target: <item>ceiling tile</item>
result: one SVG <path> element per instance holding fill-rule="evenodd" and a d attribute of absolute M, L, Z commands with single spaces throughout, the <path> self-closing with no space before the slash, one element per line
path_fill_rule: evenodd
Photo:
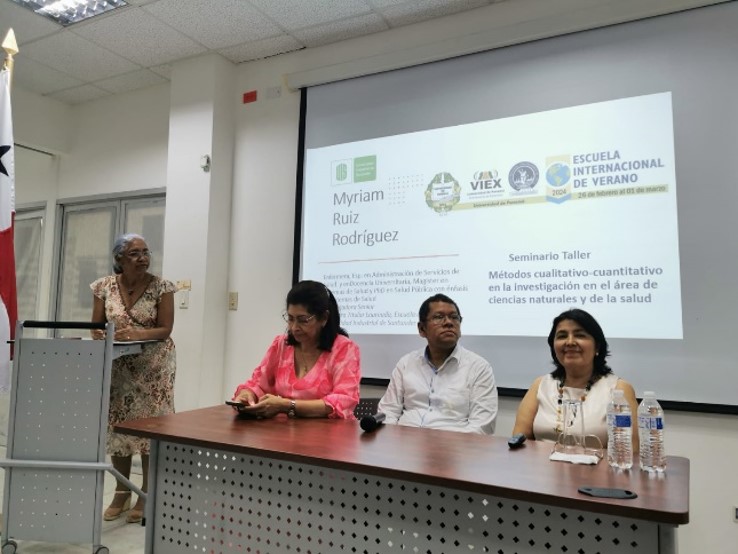
<path fill-rule="evenodd" d="M 85 85 L 78 87 L 69 89 L 48 95 L 53 98 L 69 104 L 80 104 L 91 100 L 95 100 L 106 96 L 110 96 L 110 93 L 91 85 Z"/>
<path fill-rule="evenodd" d="M 379 15 L 373 14 L 366 15 L 347 19 L 296 31 L 292 34 L 308 47 L 315 47 L 339 41 L 382 31 L 390 29 L 389 27 Z"/>
<path fill-rule="evenodd" d="M 247 43 L 219 50 L 222 55 L 235 63 L 239 63 L 259 59 L 266 57 L 298 50 L 305 48 L 302 44 L 290 35 L 283 35 L 279 36 Z"/>
<path fill-rule="evenodd" d="M 147 11 L 176 29 L 211 49 L 215 49 L 274 36 L 281 34 L 282 30 L 256 9 L 242 0 L 211 0 L 207 3 L 200 0 L 162 0 L 143 8 Z"/>
<path fill-rule="evenodd" d="M 28 9 L 9 1 L 0 1 L 0 34 L 0 43 L 4 39 L 9 26 L 13 28 L 18 44 L 22 45 L 38 38 L 60 31 L 63 27 L 47 18 L 37 15 Z M 7 26 L 7 22 L 11 22 L 11 25 Z"/>
<path fill-rule="evenodd" d="M 140 70 L 95 82 L 94 85 L 102 89 L 112 93 L 121 93 L 165 83 L 166 79 L 147 69 Z"/>
<path fill-rule="evenodd" d="M 23 50 L 23 55 L 84 81 L 92 81 L 106 78 L 118 74 L 133 71 L 139 67 L 115 54 L 68 31 L 64 30 L 60 33 L 44 38 L 25 46 Z"/>
<path fill-rule="evenodd" d="M 250 3 L 256 6 L 279 25 L 288 31 L 316 25 L 353 16 L 366 14 L 370 12 L 371 8 L 365 0 L 302 0 L 298 2 L 291 0 L 250 0 Z"/>
<path fill-rule="evenodd" d="M 491 3 L 487 0 L 411 0 L 411 1 L 381 9 L 379 10 L 391 26 L 395 27 L 415 23 L 426 20 L 453 14 L 463 11 L 489 5 Z"/>
<path fill-rule="evenodd" d="M 390 6 L 394 6 L 402 4 L 412 3 L 416 0 L 367 0 L 372 7 L 380 9 L 385 8 Z"/>
<path fill-rule="evenodd" d="M 147 67 L 157 65 L 192 56 L 205 52 L 206 48 L 149 15 L 140 8 L 131 7 L 112 14 L 98 21 L 93 21 L 75 30 L 77 34 L 111 50 L 134 62 Z"/>
<path fill-rule="evenodd" d="M 41 94 L 45 94 L 81 85 L 83 82 L 53 68 L 22 55 L 20 53 L 15 59 L 13 78 L 14 82 L 26 89 Z"/>
<path fill-rule="evenodd" d="M 61 100 L 77 103 L 103 95 L 146 87 L 170 79 L 174 61 L 216 51 L 237 64 L 383 31 L 393 27 L 454 13 L 505 0 L 128 0 L 130 5 L 65 28 L 7 0 L 0 0 L 0 25 L 14 28 L 21 50 L 16 67 L 16 80 L 24 89 L 47 95 L 58 95 Z"/>
<path fill-rule="evenodd" d="M 152 71 L 170 81 L 173 66 L 169 64 L 161 64 L 163 65 L 153 66 L 149 68 Z"/>

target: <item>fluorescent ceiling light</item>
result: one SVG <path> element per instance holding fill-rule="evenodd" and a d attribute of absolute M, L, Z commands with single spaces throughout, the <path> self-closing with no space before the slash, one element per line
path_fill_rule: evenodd
<path fill-rule="evenodd" d="M 11 0 L 14 2 L 33 11 L 38 14 L 49 18 L 64 26 L 69 25 L 126 5 L 128 4 L 123 0 Z"/>

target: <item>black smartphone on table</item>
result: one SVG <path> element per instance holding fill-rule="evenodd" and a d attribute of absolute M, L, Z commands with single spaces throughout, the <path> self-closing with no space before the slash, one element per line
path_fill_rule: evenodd
<path fill-rule="evenodd" d="M 240 409 L 247 406 L 241 402 L 227 400 L 224 404 L 238 408 L 237 417 L 241 419 L 261 419 L 261 417 L 257 415 L 247 411 Z"/>

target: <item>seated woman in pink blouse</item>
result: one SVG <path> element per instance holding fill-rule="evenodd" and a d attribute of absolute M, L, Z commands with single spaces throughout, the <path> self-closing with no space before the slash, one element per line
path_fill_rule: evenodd
<path fill-rule="evenodd" d="M 277 336 L 249 380 L 238 386 L 233 399 L 242 403 L 238 411 L 268 418 L 284 412 L 290 417 L 320 417 L 354 419 L 353 411 L 359 399 L 360 367 L 359 349 L 340 325 L 340 316 L 335 297 L 324 284 L 314 281 L 300 281 L 290 291 L 286 298 L 287 309 L 283 316 L 287 324 L 287 333 Z"/>

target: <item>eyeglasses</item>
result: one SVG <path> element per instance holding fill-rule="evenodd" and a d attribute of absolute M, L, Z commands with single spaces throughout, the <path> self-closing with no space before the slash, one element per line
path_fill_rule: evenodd
<path fill-rule="evenodd" d="M 126 256 L 130 259 L 134 260 L 142 257 L 149 258 L 151 257 L 151 252 L 147 249 L 143 250 L 134 250 L 126 252 Z"/>
<path fill-rule="evenodd" d="M 285 322 L 289 325 L 293 325 L 304 326 L 310 323 L 316 316 L 314 315 L 307 316 L 303 315 L 297 316 L 293 316 L 285 312 L 282 316 Z"/>
<path fill-rule="evenodd" d="M 434 313 L 429 319 L 433 324 L 440 325 L 444 323 L 447 318 L 450 320 L 452 324 L 459 324 L 462 322 L 462 318 L 459 314 L 455 313 L 446 314 L 440 313 Z"/>

